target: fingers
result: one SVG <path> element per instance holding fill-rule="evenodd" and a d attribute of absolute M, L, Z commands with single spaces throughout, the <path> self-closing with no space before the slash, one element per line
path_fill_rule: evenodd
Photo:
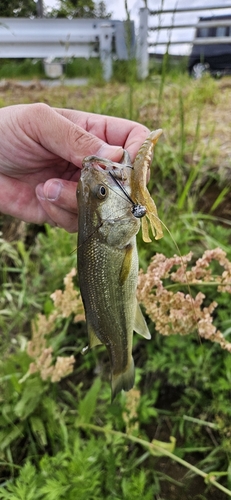
<path fill-rule="evenodd" d="M 39 184 L 36 189 L 37 198 L 33 187 L 16 179 L 12 179 L 0 173 L 1 196 L 0 197 L 0 212 L 8 214 L 26 222 L 39 224 L 48 223 L 53 226 L 58 226 L 63 228 L 70 232 L 77 232 L 77 211 L 76 188 L 77 183 L 65 181 L 57 179 L 47 181 L 45 184 Z M 56 189 L 56 198 L 55 195 L 55 187 Z M 59 184 L 59 183 L 61 183 L 61 190 Z"/>
<path fill-rule="evenodd" d="M 93 113 L 64 109 L 58 109 L 57 107 L 56 112 L 67 118 L 69 120 L 77 124 L 91 134 L 101 139 L 106 143 L 116 146 L 121 146 L 125 149 L 127 149 L 133 162 L 139 149 L 151 131 L 143 125 L 136 122 L 125 119 L 103 115 L 98 115 Z M 97 153 L 98 156 L 104 156 L 115 161 L 120 161 L 114 156 L 110 156 L 113 152 L 111 147 L 107 154 Z"/>
<path fill-rule="evenodd" d="M 0 205 L 0 212 L 7 214 L 29 223 L 43 224 L 45 221 L 53 226 L 53 221 L 46 212 L 34 194 L 34 188 L 26 183 L 16 179 L 12 179 L 4 174 L 0 174 L 0 184 L 1 188 Z"/>
<path fill-rule="evenodd" d="M 21 110 L 21 126 L 29 137 L 43 146 L 47 150 L 75 165 L 81 167 L 83 156 L 94 155 L 103 155 L 111 159 L 113 157 L 114 161 L 119 161 L 123 155 L 123 151 L 119 144 L 116 146 L 109 146 L 100 138 L 87 131 L 78 124 L 74 123 L 67 118 L 45 104 L 40 103 L 38 104 L 28 105 Z M 31 106 L 31 111 L 33 115 L 28 121 L 28 106 Z"/>
<path fill-rule="evenodd" d="M 82 161 L 85 156 L 95 155 L 119 162 L 123 155 L 123 148 L 127 149 L 133 162 L 139 148 L 146 138 L 149 132 L 147 128 L 129 120 L 70 110 L 55 110 L 44 104 L 43 103 L 13 106 L 6 109 L 9 130 L 14 132 L 10 150 L 12 158 L 6 164 L 5 171 L 7 175 L 0 174 L 1 195 L 0 200 L 0 210 L 27 222 L 32 222 L 40 224 L 45 222 L 65 228 L 68 232 L 75 232 L 77 228 L 77 215 L 76 186 L 80 173 L 76 167 L 82 168 Z M 2 172 L 4 172 L 4 162 L 3 160 Z"/>
<path fill-rule="evenodd" d="M 48 218 L 52 220 L 53 224 L 63 228 L 69 232 L 76 232 L 78 228 L 77 207 L 76 191 L 77 183 L 58 179 L 50 179 L 44 184 L 39 184 L 36 188 L 36 195 L 43 209 L 46 213 Z"/>

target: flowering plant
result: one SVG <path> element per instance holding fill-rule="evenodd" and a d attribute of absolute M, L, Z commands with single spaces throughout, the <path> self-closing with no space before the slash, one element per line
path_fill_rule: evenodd
<path fill-rule="evenodd" d="M 157 253 L 152 259 L 146 273 L 141 270 L 139 274 L 139 280 L 137 294 L 138 301 L 144 305 L 147 314 L 154 323 L 157 331 L 163 335 L 170 335 L 174 334 L 187 335 L 197 330 L 201 337 L 220 344 L 222 348 L 231 352 L 231 343 L 226 340 L 223 335 L 213 323 L 212 314 L 218 304 L 214 301 L 207 306 L 203 306 L 203 302 L 206 297 L 200 290 L 193 298 L 190 291 L 190 287 L 195 285 L 199 286 L 211 284 L 217 287 L 218 292 L 226 292 L 231 293 L 231 262 L 227 259 L 226 254 L 220 247 L 215 249 L 205 251 L 202 257 L 197 260 L 195 264 L 188 269 L 189 262 L 191 263 L 193 255 L 191 252 L 183 256 L 175 256 L 171 258 L 167 258 L 162 254 Z M 174 287 L 182 285 L 188 289 L 188 293 L 184 293 L 180 291 L 173 292 Z M 218 268 L 218 272 L 214 273 L 212 263 L 219 264 Z M 167 285 L 164 284 L 167 279 Z"/>

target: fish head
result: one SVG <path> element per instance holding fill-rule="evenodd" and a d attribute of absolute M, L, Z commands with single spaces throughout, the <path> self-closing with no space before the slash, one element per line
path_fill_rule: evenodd
<path fill-rule="evenodd" d="M 140 227 L 140 222 L 135 216 L 133 212 L 133 204 L 129 197 L 131 188 L 130 183 L 132 169 L 130 164 L 126 163 L 121 164 L 93 156 L 84 158 L 80 181 L 78 184 L 77 193 L 79 212 L 79 225 L 84 223 L 85 229 L 90 235 L 90 231 L 97 229 L 97 232 L 108 244 L 115 245 L 115 240 L 123 242 L 136 234 Z"/>

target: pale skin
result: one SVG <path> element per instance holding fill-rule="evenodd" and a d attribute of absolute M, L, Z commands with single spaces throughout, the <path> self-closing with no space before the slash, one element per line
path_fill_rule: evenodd
<path fill-rule="evenodd" d="M 78 230 L 78 215 L 76 196 L 76 188 L 81 172 L 82 161 L 85 156 L 94 155 L 107 158 L 117 162 L 121 160 L 124 148 L 128 151 L 133 161 L 140 147 L 149 134 L 149 130 L 143 125 L 124 119 L 65 109 L 52 108 L 45 104 L 39 103 L 11 106 L 0 109 L 0 212 L 16 217 L 24 221 L 39 224 L 47 223 L 64 228 L 71 233 Z"/>

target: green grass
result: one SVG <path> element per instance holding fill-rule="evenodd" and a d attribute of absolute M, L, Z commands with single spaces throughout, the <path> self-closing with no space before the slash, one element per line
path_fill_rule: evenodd
<path fill-rule="evenodd" d="M 152 339 L 148 342 L 134 335 L 134 355 L 136 367 L 136 387 L 140 392 L 135 409 L 123 393 L 110 404 L 109 364 L 104 348 L 99 348 L 82 357 L 81 350 L 86 343 L 85 323 L 73 323 L 73 316 L 57 320 L 54 333 L 47 335 L 47 343 L 54 349 L 54 356 L 75 354 L 76 360 L 74 372 L 59 383 L 42 380 L 38 373 L 27 376 L 31 360 L 26 352 L 27 342 L 31 337 L 31 322 L 39 312 L 48 318 L 54 309 L 50 295 L 57 289 L 63 289 L 63 278 L 76 264 L 76 237 L 56 228 L 37 228 L 25 225 L 25 232 L 9 243 L 3 215 L 0 222 L 4 231 L 0 238 L 0 327 L 1 331 L 0 394 L 0 500 L 59 499 L 87 499 L 160 500 L 224 500 L 231 495 L 230 396 L 231 374 L 231 355 L 215 344 L 199 339 L 198 335 L 165 337 L 158 334 L 153 323 L 148 318 Z M 226 209 L 230 207 L 228 183 L 229 154 L 221 147 L 228 137 L 228 125 L 226 113 L 230 79 L 215 81 L 207 77 L 199 82 L 191 81 L 185 73 L 153 71 L 146 83 L 137 83 L 134 78 L 134 67 L 130 68 L 126 79 L 124 75 L 125 67 L 120 68 L 120 78 L 107 85 L 101 82 L 78 88 L 28 90 L 23 88 L 15 95 L 13 87 L 1 92 L 1 105 L 38 101 L 135 119 L 153 129 L 162 126 L 164 133 L 156 148 L 149 187 L 155 199 L 160 217 L 169 229 L 162 240 L 145 245 L 138 235 L 140 263 L 145 271 L 155 251 L 170 257 L 179 252 L 183 255 L 191 250 L 198 259 L 206 249 L 222 247 L 231 260 L 231 228 Z M 208 302 L 218 301 L 214 324 L 230 339 L 231 330 L 229 293 L 220 294 L 210 286 L 202 288 Z M 69 76 L 74 76 L 74 67 L 69 66 Z M 134 410 L 133 416 L 127 421 L 125 416 Z M 91 78 L 96 68 L 89 70 Z"/>
<path fill-rule="evenodd" d="M 44 77 L 44 72 L 43 65 L 41 60 L 36 60 L 32 61 L 28 59 L 21 60 L 1 59 L 0 68 L 0 78 L 11 78 L 18 79 L 26 78 L 24 79 Z"/>
<path fill-rule="evenodd" d="M 33 78 L 46 78 L 42 59 L 35 60 L 27 59 L 21 59 L 17 60 L 11 59 L 1 59 L 0 68 L 0 78 L 28 79 Z M 69 78 L 85 77 L 100 81 L 102 80 L 102 71 L 100 61 L 96 58 L 86 59 L 82 58 L 78 59 L 68 59 L 63 63 L 63 72 L 66 77 Z"/>

